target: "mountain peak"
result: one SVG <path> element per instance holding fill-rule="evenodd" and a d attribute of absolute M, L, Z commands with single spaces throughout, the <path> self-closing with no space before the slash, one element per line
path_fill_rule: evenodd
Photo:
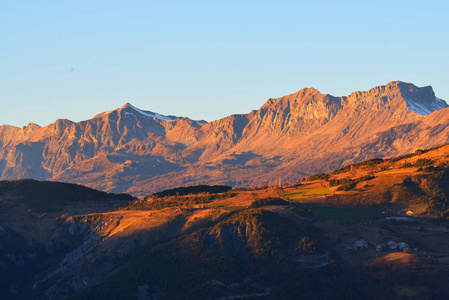
<path fill-rule="evenodd" d="M 125 105 L 120 108 L 125 109 L 129 109 L 142 115 L 146 117 L 158 119 L 164 121 L 174 121 L 182 118 L 180 117 L 169 115 L 170 116 L 163 115 L 149 111 L 142 110 L 134 106 L 129 103 L 126 103 Z"/>
<path fill-rule="evenodd" d="M 303 88 L 299 91 L 296 93 L 309 94 L 322 94 L 321 92 L 316 89 L 312 87 L 306 87 L 304 88 Z"/>
<path fill-rule="evenodd" d="M 127 103 L 120 107 L 120 108 L 124 109 L 122 108 L 133 108 L 133 107 L 128 101 Z"/>
<path fill-rule="evenodd" d="M 149 111 L 139 109 L 128 102 L 127 103 L 120 107 L 114 110 L 104 112 L 95 116 L 94 118 L 100 117 L 113 112 L 116 111 L 125 110 L 125 113 L 131 114 L 136 113 L 142 116 L 149 118 L 153 118 L 164 121 L 173 121 L 183 118 L 181 117 L 180 117 L 169 115 L 168 116 Z"/>
<path fill-rule="evenodd" d="M 408 109 L 418 114 L 423 115 L 427 115 L 437 110 L 443 109 L 449 107 L 449 106 L 445 101 L 441 99 L 436 97 L 432 87 L 430 86 L 418 87 L 411 83 L 399 82 L 393 82 L 391 83 L 397 85 L 407 105 Z"/>
<path fill-rule="evenodd" d="M 322 99 L 325 95 L 320 92 L 316 89 L 311 87 L 306 87 L 294 93 L 284 96 L 277 98 L 269 98 L 268 100 L 262 107 L 278 106 L 280 105 L 282 106 L 286 104 L 294 103 L 309 102 L 313 102 Z"/>
<path fill-rule="evenodd" d="M 171 115 L 164 115 L 154 112 L 140 109 L 128 102 L 123 105 L 113 110 L 103 112 L 93 117 L 93 119 L 103 117 L 108 114 L 116 112 L 117 113 L 123 110 L 125 114 L 130 114 L 130 115 L 134 114 L 142 117 L 158 119 L 158 120 L 170 122 L 182 119 L 186 119 L 191 120 L 188 118 Z M 198 122 L 201 126 L 209 122 L 203 120 L 193 120 L 191 121 Z"/>
<path fill-rule="evenodd" d="M 435 111 L 449 107 L 449 106 L 444 100 L 437 98 L 431 86 L 419 87 L 411 83 L 400 81 L 392 81 L 387 84 L 375 87 L 367 91 L 357 91 L 348 96 L 358 101 L 364 99 L 373 100 L 385 97 L 385 99 L 398 99 L 401 103 L 405 103 L 404 108 L 417 114 L 422 115 L 428 115 Z"/>

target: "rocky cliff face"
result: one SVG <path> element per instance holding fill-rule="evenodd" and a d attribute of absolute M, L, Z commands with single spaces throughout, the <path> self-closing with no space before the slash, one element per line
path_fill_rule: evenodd
<path fill-rule="evenodd" d="M 1 179 L 27 178 L 56 180 L 79 183 L 103 190 L 117 192 L 128 192 L 138 195 L 180 185 L 207 183 L 222 183 L 234 185 L 246 185 L 261 184 L 273 178 L 291 181 L 312 173 L 326 171 L 354 162 L 370 158 L 398 155 L 422 148 L 434 146 L 446 142 L 449 129 L 447 104 L 435 96 L 431 87 L 420 88 L 409 83 L 391 82 L 364 92 L 355 92 L 345 97 L 336 97 L 321 93 L 312 88 L 305 88 L 296 93 L 276 99 L 269 99 L 259 110 L 243 115 L 234 115 L 208 123 L 143 111 L 129 104 L 112 111 L 102 113 L 89 120 L 76 123 L 66 120 L 59 120 L 45 127 L 33 124 L 20 128 L 9 126 L 0 126 L 0 169 Z"/>

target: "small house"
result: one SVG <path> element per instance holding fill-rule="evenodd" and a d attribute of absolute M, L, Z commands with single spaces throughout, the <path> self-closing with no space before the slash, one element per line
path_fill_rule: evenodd
<path fill-rule="evenodd" d="M 404 242 L 399 242 L 397 246 L 398 246 L 399 250 L 401 250 L 401 251 L 407 248 L 410 248 L 408 244 Z"/>
<path fill-rule="evenodd" d="M 353 244 L 353 248 L 357 249 L 358 250 L 363 250 L 368 248 L 368 243 L 364 240 L 362 239 L 357 241 Z"/>
<path fill-rule="evenodd" d="M 344 251 L 352 251 L 355 249 L 350 245 L 346 245 L 344 249 Z"/>
<path fill-rule="evenodd" d="M 393 250 L 397 250 L 398 248 L 398 244 L 393 241 L 389 241 L 386 245 L 387 245 L 388 249 Z"/>

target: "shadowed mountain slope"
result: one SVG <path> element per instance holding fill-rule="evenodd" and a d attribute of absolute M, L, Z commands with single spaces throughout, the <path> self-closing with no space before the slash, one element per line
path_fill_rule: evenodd
<path fill-rule="evenodd" d="M 355 299 L 355 293 L 344 273 L 334 266 L 328 266 L 322 270 L 306 270 L 294 265 L 292 257 L 300 255 L 316 255 L 323 252 L 319 244 L 307 236 L 315 230 L 311 224 L 290 219 L 269 211 L 259 210 L 247 210 L 234 214 L 210 228 L 204 228 L 189 235 L 185 235 L 157 247 L 144 251 L 122 270 L 100 285 L 92 287 L 69 299 L 129 299 L 136 296 L 140 299 L 155 297 L 159 299 L 227 299 L 241 298 L 294 299 L 299 293 L 303 299 Z"/>

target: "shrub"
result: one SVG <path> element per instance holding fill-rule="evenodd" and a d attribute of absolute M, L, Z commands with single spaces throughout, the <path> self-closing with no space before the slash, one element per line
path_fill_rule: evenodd
<path fill-rule="evenodd" d="M 352 189 L 357 183 L 358 183 L 376 178 L 374 176 L 370 175 L 366 175 L 361 177 L 353 179 L 347 178 L 332 180 L 330 180 L 330 186 L 335 186 L 340 185 L 351 186 Z"/>
<path fill-rule="evenodd" d="M 361 162 L 346 166 L 332 172 L 331 174 L 335 174 L 334 175 L 338 174 L 343 173 L 350 170 L 352 168 L 350 167 L 369 166 L 374 166 L 384 162 L 384 160 L 380 158 L 376 158 L 367 160 Z"/>
<path fill-rule="evenodd" d="M 269 197 L 271 198 L 258 199 L 251 203 L 250 208 L 256 208 L 268 205 L 289 205 L 289 202 L 286 201 L 280 198 L 275 198 Z"/>
<path fill-rule="evenodd" d="M 312 175 L 307 178 L 308 181 L 321 180 L 329 180 L 327 179 L 331 176 L 330 175 L 323 173 L 320 173 Z"/>
<path fill-rule="evenodd" d="M 316 241 L 312 240 L 309 237 L 305 236 L 304 236 L 299 239 L 299 240 L 296 247 L 295 248 L 295 253 L 298 254 L 303 253 L 301 252 L 310 253 L 317 253 L 317 252 L 322 250 L 320 246 Z"/>
<path fill-rule="evenodd" d="M 423 159 L 418 159 L 415 164 L 415 168 L 416 167 L 431 166 L 433 164 L 433 160 L 429 159 L 425 159 L 425 158 Z"/>
<path fill-rule="evenodd" d="M 402 168 L 409 168 L 414 166 L 414 165 L 408 162 L 407 162 L 403 164 L 399 167 Z"/>
<path fill-rule="evenodd" d="M 184 196 L 175 196 L 155 197 L 152 195 L 147 195 L 144 201 L 134 201 L 128 205 L 127 209 L 136 210 L 160 210 L 169 207 L 175 207 L 188 206 L 200 204 L 206 204 L 216 200 L 224 199 L 233 197 L 235 195 L 232 190 L 228 190 L 228 192 L 220 194 L 211 194 L 207 193 L 202 195 L 196 194 Z"/>
<path fill-rule="evenodd" d="M 355 184 L 353 183 L 347 183 L 342 185 L 337 188 L 337 191 L 348 191 L 354 188 L 355 186 Z"/>
<path fill-rule="evenodd" d="M 180 196 L 192 194 L 210 193 L 211 194 L 224 193 L 229 191 L 232 190 L 232 187 L 224 185 L 194 185 L 196 186 L 180 187 L 172 189 L 168 189 L 151 195 L 159 197 L 170 196 Z"/>

